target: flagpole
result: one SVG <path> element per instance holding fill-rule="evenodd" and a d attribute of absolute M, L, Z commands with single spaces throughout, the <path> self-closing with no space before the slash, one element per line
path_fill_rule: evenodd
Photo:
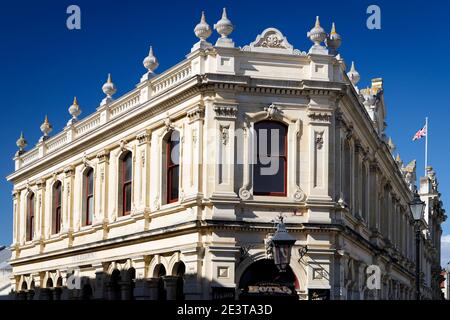
<path fill-rule="evenodd" d="M 425 125 L 426 129 L 426 133 L 425 138 L 426 138 L 425 143 L 425 178 L 427 175 L 428 157 L 428 136 L 429 132 L 428 123 L 428 117 L 426 117 L 426 121 Z"/>

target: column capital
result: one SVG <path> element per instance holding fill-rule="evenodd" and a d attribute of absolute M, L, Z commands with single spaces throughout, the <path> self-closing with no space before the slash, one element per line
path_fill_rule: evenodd
<path fill-rule="evenodd" d="M 204 108 L 201 104 L 198 105 L 186 113 L 189 120 L 190 124 L 191 123 L 198 120 L 203 120 L 205 115 Z"/>
<path fill-rule="evenodd" d="M 151 130 L 146 130 L 137 134 L 136 138 L 138 141 L 139 145 L 146 144 L 152 143 L 151 142 L 151 137 L 152 133 Z"/>
<path fill-rule="evenodd" d="M 64 173 L 66 177 L 70 177 L 74 176 L 75 170 L 74 166 L 71 165 L 64 168 Z"/>
<path fill-rule="evenodd" d="M 98 152 L 96 156 L 99 161 L 99 163 L 101 163 L 105 162 L 109 160 L 110 152 L 109 150 L 105 149 L 99 152 Z"/>
<path fill-rule="evenodd" d="M 36 183 L 38 189 L 44 189 L 46 185 L 46 180 L 44 179 L 39 179 Z"/>

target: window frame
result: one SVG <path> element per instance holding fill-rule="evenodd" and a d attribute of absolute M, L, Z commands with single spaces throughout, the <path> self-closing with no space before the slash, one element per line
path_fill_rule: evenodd
<path fill-rule="evenodd" d="M 34 237 L 34 229 L 35 209 L 35 194 L 32 192 L 28 195 L 27 200 L 27 216 L 26 237 L 26 241 L 32 241 Z"/>
<path fill-rule="evenodd" d="M 62 218 L 62 184 L 59 180 L 53 185 L 52 196 L 53 200 L 52 221 L 52 234 L 59 234 L 61 230 Z"/>
<path fill-rule="evenodd" d="M 288 158 L 288 125 L 282 122 L 273 120 L 263 120 L 255 123 L 254 125 L 254 129 L 256 137 L 256 163 L 252 164 L 253 180 L 253 195 L 258 196 L 263 196 L 286 197 L 287 195 L 287 181 L 288 173 L 287 175 L 288 165 L 287 166 Z M 259 145 L 258 141 L 259 137 L 259 130 L 264 129 L 269 130 L 266 128 L 257 128 L 258 124 L 259 125 L 263 123 L 274 123 L 284 127 L 285 131 L 284 140 L 284 154 L 275 156 L 283 160 L 283 167 L 284 171 L 283 178 L 283 192 L 261 192 L 255 191 L 255 168 L 258 164 L 259 158 Z"/>
<path fill-rule="evenodd" d="M 90 217 L 91 215 L 89 203 L 89 202 L 91 198 L 93 202 L 94 200 L 94 172 L 93 168 L 89 167 L 84 173 L 83 177 L 84 181 L 84 193 L 83 191 L 84 210 L 83 215 L 84 213 L 84 218 L 83 225 L 86 226 L 92 225 L 93 221 L 91 221 Z M 90 177 L 92 174 L 92 190 L 89 190 L 90 184 Z M 92 209 L 92 219 L 94 215 L 94 206 Z"/>
<path fill-rule="evenodd" d="M 132 187 L 133 179 L 132 152 L 129 151 L 123 154 L 121 158 L 120 171 L 121 176 L 120 177 L 120 194 L 122 203 L 121 204 L 121 216 L 126 216 L 131 213 L 132 201 Z M 126 189 L 129 185 L 130 189 L 130 206 L 129 210 L 126 210 L 126 202 L 127 198 L 126 193 Z M 127 171 L 127 163 L 128 159 L 131 163 L 130 180 L 125 180 L 126 175 Z"/>
<path fill-rule="evenodd" d="M 166 187 L 166 204 L 174 203 L 179 201 L 179 194 L 180 172 L 180 161 L 178 161 L 178 164 L 173 163 L 171 158 L 172 150 L 177 146 L 172 142 L 178 141 L 178 146 L 181 150 L 181 144 L 180 146 L 181 140 L 178 132 L 178 140 L 172 140 L 171 138 L 174 131 L 171 131 L 168 135 L 165 141 L 165 153 L 166 151 L 165 160 Z M 174 183 L 171 173 L 178 168 L 178 180 L 176 184 L 177 186 L 177 198 L 171 198 L 172 192 L 172 187 Z M 180 152 L 177 156 L 180 157 Z"/>

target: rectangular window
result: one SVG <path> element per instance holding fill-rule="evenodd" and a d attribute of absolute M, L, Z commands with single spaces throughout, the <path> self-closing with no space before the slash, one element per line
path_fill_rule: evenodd
<path fill-rule="evenodd" d="M 256 140 L 256 162 L 253 166 L 253 193 L 257 195 L 286 196 L 287 174 L 287 127 L 280 123 L 273 121 L 263 121 L 255 124 Z"/>

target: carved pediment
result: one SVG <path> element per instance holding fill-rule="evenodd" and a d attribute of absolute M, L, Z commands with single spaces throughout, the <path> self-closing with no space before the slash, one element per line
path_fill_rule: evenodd
<path fill-rule="evenodd" d="M 289 43 L 287 39 L 278 29 L 272 28 L 267 28 L 259 35 L 257 37 L 253 42 L 246 46 L 242 48 L 243 51 L 258 52 L 278 53 L 285 54 L 302 55 L 306 55 L 306 53 L 293 48 L 293 46 Z"/>

